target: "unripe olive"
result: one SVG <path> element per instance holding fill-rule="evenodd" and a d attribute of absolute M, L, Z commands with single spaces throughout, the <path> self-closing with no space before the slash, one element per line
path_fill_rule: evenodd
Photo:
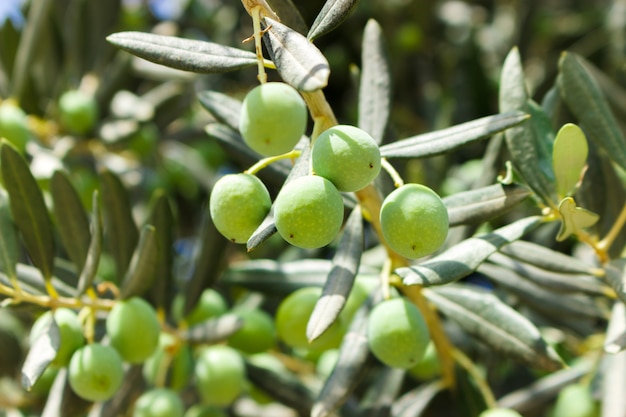
<path fill-rule="evenodd" d="M 263 352 L 273 347 L 276 342 L 276 332 L 272 316 L 260 309 L 252 309 L 238 308 L 231 311 L 243 321 L 243 325 L 239 330 L 229 337 L 228 342 L 229 345 L 243 352 L 251 354 L 256 353 Z"/>
<path fill-rule="evenodd" d="M 177 341 L 176 337 L 168 333 L 162 332 L 159 338 L 159 345 L 155 351 L 144 363 L 142 368 L 144 379 L 152 385 L 157 385 L 161 382 L 158 378 L 165 377 L 166 386 L 174 390 L 180 390 L 187 386 L 193 371 L 193 359 L 190 346 L 179 341 Z"/>
<path fill-rule="evenodd" d="M 379 360 L 390 367 L 408 369 L 418 363 L 423 357 L 430 340 L 429 330 L 421 313 L 416 306 L 403 298 L 399 297 L 383 301 L 376 305 L 370 313 L 367 332 L 368 342 L 371 351 Z"/>
<path fill-rule="evenodd" d="M 518 412 L 512 409 L 500 408 L 495 408 L 493 409 L 489 409 L 482 412 L 479 416 L 480 417 L 523 417 Z"/>
<path fill-rule="evenodd" d="M 321 351 L 339 347 L 345 331 L 344 323 L 340 320 L 335 321 L 319 338 L 309 343 L 306 334 L 307 324 L 317 301 L 322 293 L 322 289 L 318 287 L 304 287 L 293 292 L 283 299 L 278 308 L 275 316 L 276 328 L 279 338 L 286 344 L 294 348 L 300 348 L 309 349 L 313 351 Z"/>
<path fill-rule="evenodd" d="M 122 360 L 116 350 L 111 347 L 96 343 L 85 346 L 77 350 L 72 357 L 68 368 L 69 374 L 69 383 L 73 391 L 79 396 L 90 401 L 104 401 L 112 397 L 121 385 L 123 378 L 123 367 Z"/>
<path fill-rule="evenodd" d="M 93 128 L 98 118 L 98 107 L 95 98 L 91 95 L 79 90 L 72 90 L 64 92 L 59 99 L 60 122 L 63 127 L 73 133 L 84 134 Z"/>
<path fill-rule="evenodd" d="M 597 417 L 599 414 L 597 404 L 593 397 L 589 387 L 579 383 L 574 383 L 563 388 L 559 393 L 552 413 L 552 417 Z"/>
<path fill-rule="evenodd" d="M 339 192 L 333 184 L 325 178 L 313 175 L 309 175 L 297 178 L 283 186 L 274 203 L 274 215 L 276 227 L 279 233 L 286 241 L 295 246 L 303 248 L 318 248 L 328 245 L 337 235 L 343 222 L 344 211 L 342 198 Z"/>
<path fill-rule="evenodd" d="M 381 157 L 378 145 L 370 135 L 357 127 L 346 125 L 338 125 L 328 129 L 320 134 L 315 141 L 312 151 L 311 162 L 314 173 L 328 179 L 342 192 L 351 192 L 360 190 L 372 182 L 380 172 L 381 164 Z"/>
<path fill-rule="evenodd" d="M 441 374 L 441 364 L 433 342 L 431 341 L 428 345 L 424 354 L 421 360 L 408 370 L 409 374 L 416 378 L 423 381 L 433 379 Z"/>
<path fill-rule="evenodd" d="M 132 416 L 135 417 L 183 417 L 185 412 L 183 402 L 177 393 L 167 388 L 155 388 L 145 392 L 136 400 Z"/>
<path fill-rule="evenodd" d="M 60 334 L 60 344 L 55 358 L 51 364 L 55 366 L 62 367 L 67 366 L 74 352 L 85 344 L 82 326 L 77 315 L 73 310 L 66 308 L 57 308 L 54 312 L 54 318 L 59 328 Z M 40 336 L 52 319 L 53 311 L 47 311 L 36 320 L 31 330 L 31 344 L 35 342 L 36 338 Z"/>
<path fill-rule="evenodd" d="M 229 174 L 219 179 L 215 184 L 211 193 L 209 205 L 211 217 L 218 231 L 227 238 L 236 243 L 245 243 L 265 218 L 271 208 L 271 199 L 266 187 L 255 175 L 242 174 Z"/>
<path fill-rule="evenodd" d="M 223 296 L 217 291 L 211 288 L 203 290 L 193 309 L 188 314 L 185 318 L 186 323 L 190 326 L 200 323 L 208 319 L 216 317 L 226 313 L 228 310 L 228 306 Z M 178 322 L 182 319 L 184 304 L 184 295 L 180 293 L 175 296 L 172 307 L 173 318 Z"/>
<path fill-rule="evenodd" d="M 245 364 L 239 352 L 233 348 L 223 345 L 214 345 L 202 349 L 196 358 L 195 373 L 198 391 L 204 403 L 208 405 L 225 406 L 230 404 L 243 392 L 245 385 Z"/>
<path fill-rule="evenodd" d="M 27 115 L 20 107 L 8 101 L 0 103 L 0 138 L 5 138 L 19 150 L 24 151 L 26 144 L 30 138 L 30 132 L 27 123 Z"/>
<path fill-rule="evenodd" d="M 119 353 L 124 360 L 130 363 L 142 363 L 153 354 L 159 344 L 160 326 L 155 309 L 146 301 L 139 297 L 132 297 L 128 299 L 117 301 L 106 320 L 106 330 L 110 339 L 110 343 Z"/>
<path fill-rule="evenodd" d="M 385 198 L 382 205 L 380 215 L 381 228 L 385 239 L 390 247 L 399 254 L 410 259 L 416 259 L 433 253 L 443 245 L 447 236 L 449 226 L 447 209 L 440 197 L 431 188 L 418 184 L 406 184 L 396 189 Z"/>
<path fill-rule="evenodd" d="M 293 149 L 306 130 L 307 118 L 307 108 L 305 102 L 296 90 L 287 84 L 279 82 L 269 82 L 260 85 L 251 90 L 244 99 L 239 123 L 239 129 L 244 140 L 249 147 L 264 156 L 273 156 L 288 152 Z"/>

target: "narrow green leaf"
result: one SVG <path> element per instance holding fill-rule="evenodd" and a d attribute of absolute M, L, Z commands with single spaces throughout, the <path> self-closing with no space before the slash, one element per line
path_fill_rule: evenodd
<path fill-rule="evenodd" d="M 4 190 L 0 190 L 0 270 L 4 272 L 11 282 L 10 286 L 17 282 L 17 277 L 16 266 L 18 262 L 19 254 L 19 250 L 17 232 L 11 213 L 9 203 L 8 196 Z"/>
<path fill-rule="evenodd" d="M 511 244 L 502 247 L 500 251 L 508 256 L 533 265 L 545 270 L 563 273 L 595 275 L 596 271 L 594 267 L 582 261 L 581 259 L 570 256 L 534 242 L 519 240 L 509 243 Z"/>
<path fill-rule="evenodd" d="M 136 224 L 133 218 L 131 205 L 126 191 L 119 177 L 110 171 L 103 171 L 100 176 L 101 180 L 101 193 L 103 213 L 105 242 L 116 263 L 116 273 L 119 280 L 125 275 L 139 239 L 139 232 Z"/>
<path fill-rule="evenodd" d="M 546 343 L 537 327 L 526 318 L 503 302 L 490 292 L 465 285 L 450 285 L 432 289 L 428 289 L 424 291 L 425 296 L 435 305 L 440 312 L 460 325 L 463 330 L 487 344 L 493 349 L 524 363 L 532 368 L 553 371 L 563 368 L 564 364 L 556 352 Z"/>
<path fill-rule="evenodd" d="M 332 261 L 332 266 L 323 288 L 322 294 L 316 304 L 307 324 L 306 334 L 310 343 L 322 335 L 336 320 L 344 307 L 351 290 L 359 268 L 361 256 L 363 249 L 363 220 L 360 205 L 357 205 L 350 215 L 347 221 L 337 249 Z"/>
<path fill-rule="evenodd" d="M 367 317 L 375 300 L 371 299 L 365 302 L 364 306 L 357 311 L 340 347 L 337 362 L 340 366 L 335 367 L 325 382 L 310 412 L 310 417 L 328 417 L 345 402 L 364 376 L 369 361 L 371 357 L 367 339 Z"/>
<path fill-rule="evenodd" d="M 372 136 L 378 144 L 382 143 L 391 107 L 391 75 L 381 27 L 374 19 L 370 19 L 365 27 L 362 43 L 362 62 L 361 75 L 359 87 L 358 126 Z"/>
<path fill-rule="evenodd" d="M 79 277 L 77 288 L 78 295 L 82 295 L 92 284 L 96 276 L 102 250 L 103 233 L 102 228 L 102 220 L 101 211 L 98 199 L 98 194 L 97 190 L 94 190 L 92 201 L 92 214 L 90 230 L 91 232 L 91 238 L 85 261 Z"/>
<path fill-rule="evenodd" d="M 354 10 L 359 0 L 327 0 L 312 25 L 306 37 L 310 40 L 314 40 L 338 27 Z"/>
<path fill-rule="evenodd" d="M 110 35 L 106 38 L 108 42 L 136 56 L 158 64 L 185 71 L 200 73 L 223 73 L 257 65 L 256 55 L 251 52 L 211 42 L 187 39 L 140 32 L 118 32 Z"/>
<path fill-rule="evenodd" d="M 495 184 L 486 187 L 454 194 L 443 199 L 444 203 L 448 209 L 449 219 L 449 223 L 451 227 L 463 224 L 482 222 L 493 218 L 506 212 L 524 200 L 530 194 L 527 188 L 517 184 L 506 185 L 502 184 Z"/>
<path fill-rule="evenodd" d="M 588 138 L 596 143 L 605 150 L 608 156 L 623 169 L 626 169 L 626 140 L 612 112 L 606 99 L 596 81 L 589 71 L 587 62 L 579 55 L 569 52 L 564 52 L 559 62 L 559 74 L 557 78 L 560 93 L 569 108 L 576 117 L 587 134 Z"/>
<path fill-rule="evenodd" d="M 14 221 L 22 236 L 27 250 L 32 262 L 41 272 L 46 280 L 51 278 L 53 274 L 55 248 L 52 225 L 42 193 L 25 160 L 13 147 L 3 140 L 0 150 L 0 170 L 3 180 L 3 184 L 9 195 L 10 206 Z"/>
<path fill-rule="evenodd" d="M 328 61 L 318 48 L 311 43 L 308 39 L 296 31 L 268 17 L 264 17 L 265 25 L 270 28 L 263 39 L 267 39 L 266 45 L 274 63 L 282 79 L 300 91 L 309 92 L 321 89 L 327 85 L 330 72 Z"/>
<path fill-rule="evenodd" d="M 546 289 L 563 294 L 574 293 L 583 293 L 596 296 L 605 296 L 609 295 L 610 291 L 602 282 L 597 279 L 585 274 L 577 274 L 549 271 L 511 258 L 500 253 L 496 252 L 489 257 L 489 261 L 504 267 L 519 274 L 522 277 Z"/>
<path fill-rule="evenodd" d="M 431 402 L 444 388 L 442 381 L 434 381 L 427 383 L 418 385 L 418 386 L 403 394 L 392 406 L 391 415 L 394 417 L 414 417 L 421 416 Z"/>
<path fill-rule="evenodd" d="M 60 346 L 61 340 L 60 329 L 53 317 L 47 324 L 30 348 L 26 358 L 22 367 L 22 385 L 28 392 L 40 377 L 51 362 L 55 359 Z"/>
<path fill-rule="evenodd" d="M 398 395 L 401 391 L 406 374 L 406 370 L 398 368 L 384 367 L 376 374 L 376 377 L 365 393 L 359 405 L 360 412 L 359 416 L 364 417 L 375 417 L 383 415 L 388 415 Z"/>
<path fill-rule="evenodd" d="M 156 232 L 155 238 L 157 243 L 158 255 L 156 261 L 156 269 L 153 284 L 150 290 L 150 299 L 156 307 L 162 307 L 166 308 L 170 305 L 174 295 L 172 290 L 174 254 L 173 249 L 175 237 L 174 236 L 174 216 L 170 201 L 163 191 L 157 191 L 153 199 L 149 221 L 150 224 L 154 225 Z"/>
<path fill-rule="evenodd" d="M 501 112 L 520 111 L 531 114 L 531 120 L 524 124 L 510 129 L 505 132 L 505 139 L 514 165 L 529 186 L 547 205 L 551 205 L 554 188 L 552 182 L 553 175 L 551 166 L 553 134 L 550 121 L 541 108 L 530 99 L 525 84 L 525 78 L 518 48 L 513 48 L 507 56 L 503 65 L 500 82 L 499 104 Z"/>
<path fill-rule="evenodd" d="M 197 94 L 200 104 L 218 121 L 226 125 L 237 132 L 239 128 L 239 119 L 241 111 L 242 102 L 226 94 L 215 91 L 202 91 Z"/>
<path fill-rule="evenodd" d="M 226 340 L 243 326 L 243 321 L 237 314 L 229 313 L 221 316 L 209 319 L 183 330 L 179 331 L 179 336 L 184 340 L 191 343 L 208 344 L 212 344 L 222 342 Z"/>
<path fill-rule="evenodd" d="M 578 294 L 561 294 L 558 292 L 550 291 L 526 279 L 517 273 L 509 269 L 494 265 L 490 263 L 483 263 L 477 268 L 478 272 L 484 274 L 503 287 L 520 298 L 526 304 L 533 307 L 537 311 L 543 312 L 551 316 L 556 317 L 560 316 L 599 319 L 603 319 L 607 317 L 607 312 L 590 297 L 586 295 Z"/>
<path fill-rule="evenodd" d="M 456 281 L 472 273 L 484 260 L 501 247 L 513 241 L 520 239 L 525 233 L 534 228 L 541 222 L 541 217 L 533 216 L 518 220 L 484 235 L 467 239 L 451 247 L 440 254 L 417 265 L 397 269 L 395 272 L 402 278 L 405 285 L 420 285 L 424 286 L 443 285 Z"/>
<path fill-rule="evenodd" d="M 279 16 L 282 23 L 304 35 L 308 31 L 308 27 L 297 6 L 293 2 L 292 0 L 265 0 L 278 17 Z"/>
<path fill-rule="evenodd" d="M 145 225 L 142 229 L 138 245 L 135 251 L 124 279 L 120 288 L 120 299 L 127 299 L 134 296 L 142 295 L 147 289 L 151 287 L 156 275 L 159 264 L 158 260 L 160 255 L 158 242 L 155 227 L 151 225 Z"/>
<path fill-rule="evenodd" d="M 626 305 L 622 302 L 616 302 L 613 306 L 605 338 L 604 347 L 605 352 L 612 354 L 618 353 L 626 349 Z"/>
<path fill-rule="evenodd" d="M 598 215 L 588 210 L 577 206 L 573 198 L 569 197 L 565 197 L 559 205 L 559 212 L 561 216 L 561 227 L 556 238 L 557 241 L 562 241 L 566 239 L 570 236 L 586 228 L 594 225 L 599 219 Z"/>
<path fill-rule="evenodd" d="M 553 151 L 553 167 L 556 177 L 557 193 L 560 198 L 572 195 L 581 182 L 587 162 L 588 150 L 588 145 L 585 135 L 581 129 L 573 123 L 567 123 L 559 130 L 555 139 Z"/>
<path fill-rule="evenodd" d="M 41 270 L 33 266 L 19 263 L 16 266 L 17 279 L 22 290 L 37 295 L 43 295 L 47 294 L 47 289 Z M 50 282 L 60 296 L 68 297 L 72 297 L 76 296 L 76 290 L 56 277 L 51 277 Z M 6 275 L 0 272 L 0 280 L 5 285 L 11 286 L 13 284 Z"/>
<path fill-rule="evenodd" d="M 67 174 L 61 171 L 55 171 L 51 179 L 50 186 L 50 190 L 53 201 L 53 212 L 56 219 L 56 225 L 62 243 L 69 257 L 79 271 L 83 268 L 86 259 L 91 238 L 89 230 L 89 221 L 84 207 L 78 193 L 72 184 Z"/>
<path fill-rule="evenodd" d="M 380 147 L 381 155 L 388 158 L 421 158 L 443 154 L 464 145 L 484 138 L 527 121 L 529 117 L 525 112 L 514 111 L 481 118 L 444 129 L 414 136 L 387 144 Z"/>
<path fill-rule="evenodd" d="M 613 288 L 618 298 L 624 303 L 626 303 L 626 258 L 621 258 L 610 261 L 604 268 L 606 273 L 605 278 L 606 282 Z"/>

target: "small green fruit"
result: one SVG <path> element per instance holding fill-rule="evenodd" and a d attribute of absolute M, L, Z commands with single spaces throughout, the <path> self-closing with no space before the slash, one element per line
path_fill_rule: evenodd
<path fill-rule="evenodd" d="M 243 174 L 229 174 L 219 179 L 215 184 L 211 193 L 209 205 L 211 217 L 217 229 L 221 234 L 235 243 L 246 243 L 267 215 L 271 206 L 271 199 L 266 187 L 255 175 Z"/>
<path fill-rule="evenodd" d="M 307 121 L 307 108 L 305 102 L 296 90 L 287 84 L 279 82 L 268 82 L 260 85 L 251 90 L 246 96 L 243 102 L 239 125 L 239 129 L 245 142 L 250 148 L 264 156 L 272 156 L 282 154 L 291 151 L 305 132 Z"/>
<path fill-rule="evenodd" d="M 377 304 L 371 312 L 368 321 L 368 327 L 367 331 L 369 347 L 373 354 L 382 362 L 390 367 L 408 369 L 416 365 L 423 357 L 430 340 L 428 328 L 418 308 L 413 304 L 403 298 L 393 298 Z"/>
<path fill-rule="evenodd" d="M 6 139 L 19 150 L 23 152 L 27 143 L 30 138 L 30 132 L 27 123 L 27 115 L 21 108 L 10 102 L 6 101 L 0 104 L 0 138 L 4 138 Z"/>
<path fill-rule="evenodd" d="M 160 325 L 154 308 L 144 299 L 137 297 L 133 297 L 117 302 L 110 312 L 106 322 L 106 328 L 111 344 L 125 361 L 135 364 L 143 362 L 154 353 L 159 343 Z"/>
<path fill-rule="evenodd" d="M 370 135 L 357 127 L 346 125 L 339 125 L 330 128 L 320 134 L 314 143 L 311 158 L 312 167 L 315 174 L 327 178 L 342 192 L 352 192 L 360 190 L 372 182 L 380 172 L 381 166 L 381 157 L 379 147 Z"/>
<path fill-rule="evenodd" d="M 228 310 L 228 306 L 223 296 L 217 291 L 211 288 L 206 288 L 201 294 L 194 307 L 185 318 L 187 325 L 192 326 L 212 318 L 225 314 Z M 172 307 L 173 318 L 178 322 L 182 320 L 184 304 L 184 295 L 180 293 L 175 296 Z"/>
<path fill-rule="evenodd" d="M 510 409 L 500 408 L 496 408 L 494 409 L 490 409 L 482 412 L 479 416 L 480 417 L 523 417 L 517 411 Z"/>
<path fill-rule="evenodd" d="M 58 367 L 63 367 L 68 365 L 74 352 L 85 344 L 82 326 L 76 314 L 73 310 L 66 308 L 57 308 L 54 312 L 54 317 L 60 331 L 60 345 L 55 358 L 51 364 Z M 33 325 L 30 338 L 31 344 L 35 342 L 36 338 L 40 336 L 52 319 L 53 311 L 47 311 L 38 318 Z"/>
<path fill-rule="evenodd" d="M 72 357 L 69 366 L 69 383 L 73 391 L 79 396 L 90 401 L 105 401 L 112 397 L 121 385 L 124 376 L 122 360 L 116 350 L 111 347 L 100 344 L 94 343 L 85 346 L 77 350 Z"/>
<path fill-rule="evenodd" d="M 233 310 L 233 313 L 243 320 L 243 326 L 228 339 L 228 344 L 233 347 L 245 353 L 252 354 L 266 351 L 274 346 L 276 342 L 276 332 L 273 319 L 269 314 L 262 310 L 258 309 L 249 309 L 240 308 Z"/>
<path fill-rule="evenodd" d="M 418 363 L 408 370 L 409 374 L 419 380 L 426 381 L 435 378 L 441 374 L 441 364 L 436 350 L 434 345 L 431 341 L 427 347 L 423 357 Z"/>
<path fill-rule="evenodd" d="M 171 334 L 162 332 L 159 339 L 159 345 L 153 354 L 144 363 L 142 368 L 144 379 L 153 386 L 158 384 L 162 375 L 165 375 L 165 382 L 168 387 L 174 390 L 180 390 L 186 387 L 193 371 L 193 359 L 190 346 L 179 341 Z"/>
<path fill-rule="evenodd" d="M 559 393 L 552 413 L 552 417 L 596 417 L 599 415 L 597 403 L 594 399 L 588 386 L 578 383 L 565 386 Z"/>
<path fill-rule="evenodd" d="M 80 134 L 84 134 L 90 131 L 95 124 L 98 118 L 98 107 L 94 97 L 79 90 L 71 90 L 62 94 L 59 100 L 60 122 L 62 126 L 72 133 Z"/>
<path fill-rule="evenodd" d="M 132 417 L 183 417 L 185 412 L 183 402 L 177 393 L 169 389 L 163 388 L 157 388 L 144 392 L 136 401 Z"/>
<path fill-rule="evenodd" d="M 204 403 L 208 405 L 222 406 L 226 406 L 230 404 L 243 392 L 246 380 L 245 375 L 245 365 L 241 356 L 238 351 L 228 346 L 222 345 L 216 345 L 203 348 L 200 352 L 196 360 L 195 371 L 198 392 Z"/>
<path fill-rule="evenodd" d="M 276 328 L 279 338 L 288 345 L 294 348 L 308 349 L 314 351 L 323 351 L 329 349 L 337 348 L 340 344 L 345 332 L 344 323 L 340 320 L 336 321 L 317 339 L 309 343 L 306 334 L 307 324 L 317 302 L 322 293 L 322 289 L 318 287 L 306 287 L 297 290 L 285 297 L 278 307 L 275 317 L 276 324 Z"/>
<path fill-rule="evenodd" d="M 440 197 L 432 190 L 425 186 L 417 184 L 406 184 L 396 189 L 385 198 L 381 208 L 380 217 L 382 231 L 388 245 L 399 254 L 410 259 L 416 259 L 433 253 L 443 245 L 447 236 L 449 226 L 447 209 Z"/>
<path fill-rule="evenodd" d="M 334 185 L 329 180 L 318 176 L 310 175 L 297 178 L 284 185 L 274 202 L 274 215 L 276 227 L 279 233 L 286 241 L 295 246 L 303 248 L 319 248 L 327 245 L 332 242 L 337 235 L 343 222 L 344 209 L 342 197 Z"/>

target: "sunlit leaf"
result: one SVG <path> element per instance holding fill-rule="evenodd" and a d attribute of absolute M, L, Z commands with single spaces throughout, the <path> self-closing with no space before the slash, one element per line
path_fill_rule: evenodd
<path fill-rule="evenodd" d="M 593 275 L 596 269 L 579 258 L 567 255 L 563 253 L 531 241 L 519 240 L 502 247 L 500 251 L 508 256 L 536 266 L 545 270 L 564 273 Z"/>
<path fill-rule="evenodd" d="M 553 150 L 553 166 L 556 178 L 557 194 L 561 197 L 569 196 L 573 193 L 581 181 L 587 162 L 588 150 L 588 146 L 586 138 L 582 130 L 574 124 L 568 123 L 559 130 L 555 139 Z"/>
<path fill-rule="evenodd" d="M 108 42 L 139 57 L 158 64 L 181 70 L 199 73 L 221 73 L 257 65 L 256 55 L 251 52 L 207 41 L 203 41 L 139 32 L 118 32 L 110 35 L 106 38 Z"/>
<path fill-rule="evenodd" d="M 559 212 L 561 215 L 561 227 L 556 238 L 557 241 L 562 241 L 582 230 L 593 225 L 598 221 L 599 217 L 598 215 L 583 208 L 577 207 L 573 198 L 567 197 L 562 200 L 559 206 Z"/>
<path fill-rule="evenodd" d="M 310 343 L 323 334 L 336 320 L 344 307 L 353 285 L 359 267 L 363 246 L 363 221 L 360 207 L 358 204 L 348 218 L 336 252 L 332 261 L 332 267 L 323 288 L 322 294 L 316 304 L 307 324 L 306 334 Z"/>
<path fill-rule="evenodd" d="M 61 340 L 60 330 L 53 315 L 52 319 L 47 321 L 47 323 L 31 347 L 22 367 L 22 386 L 29 391 L 37 381 L 51 362 L 55 359 L 60 346 Z"/>
<path fill-rule="evenodd" d="M 272 59 L 282 79 L 295 88 L 302 91 L 309 92 L 323 88 L 327 85 L 330 71 L 328 62 L 320 50 L 305 37 L 296 31 L 266 16 L 264 20 L 269 30 L 263 38 L 269 40 L 266 43 Z"/>
<path fill-rule="evenodd" d="M 456 281 L 469 275 L 493 253 L 503 246 L 522 237 L 526 233 L 538 225 L 542 221 L 540 217 L 534 216 L 521 219 L 484 235 L 467 239 L 451 247 L 440 254 L 421 263 L 413 266 L 400 268 L 395 271 L 402 279 L 405 285 L 415 285 L 430 286 L 447 284 Z"/>
<path fill-rule="evenodd" d="M 478 338 L 495 350 L 522 362 L 534 368 L 552 371 L 562 368 L 564 364 L 555 351 L 544 341 L 538 328 L 526 318 L 503 302 L 490 292 L 479 288 L 466 285 L 450 285 L 424 291 L 425 295 L 437 308 L 440 312 L 457 323 L 468 333 Z"/>
<path fill-rule="evenodd" d="M 321 10 L 316 17 L 314 22 L 311 27 L 307 36 L 311 41 L 331 31 L 337 27 L 351 14 L 358 3 L 358 0 L 327 0 Z"/>

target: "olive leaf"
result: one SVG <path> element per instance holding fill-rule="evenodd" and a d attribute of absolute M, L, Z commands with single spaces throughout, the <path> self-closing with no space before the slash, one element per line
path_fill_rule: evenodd
<path fill-rule="evenodd" d="M 159 243 L 157 239 L 155 227 L 151 225 L 145 225 L 142 229 L 138 245 L 134 253 L 120 288 L 120 299 L 126 299 L 143 294 L 147 289 L 151 287 L 156 275 L 159 264 L 158 260 L 159 256 Z"/>
<path fill-rule="evenodd" d="M 569 197 L 565 197 L 561 202 L 559 206 L 559 212 L 561 216 L 561 227 L 556 238 L 557 241 L 563 241 L 573 234 L 593 225 L 599 220 L 599 216 L 593 212 L 577 206 L 573 198 Z"/>
<path fill-rule="evenodd" d="M 211 344 L 224 341 L 239 330 L 244 324 L 242 319 L 236 314 L 232 313 L 228 313 L 218 317 L 208 319 L 183 330 L 179 330 L 179 336 L 185 341 L 193 343 Z"/>
<path fill-rule="evenodd" d="M 172 291 L 174 255 L 173 253 L 174 239 L 174 216 L 169 198 L 162 190 L 157 190 L 153 197 L 148 223 L 154 225 L 156 234 L 155 237 L 158 253 L 156 260 L 156 270 L 152 285 L 149 291 L 150 299 L 156 307 L 168 308 L 173 297 Z"/>
<path fill-rule="evenodd" d="M 361 76 L 359 86 L 358 127 L 370 134 L 378 144 L 382 143 L 391 107 L 391 75 L 381 27 L 375 20 L 370 19 L 365 27 L 362 43 L 362 61 Z"/>
<path fill-rule="evenodd" d="M 424 290 L 424 294 L 437 308 L 440 312 L 460 325 L 462 329 L 486 343 L 493 349 L 518 360 L 534 368 L 552 371 L 563 368 L 564 364 L 556 352 L 546 343 L 537 327 L 526 318 L 503 302 L 490 292 L 477 287 L 450 284 L 450 285 Z"/>
<path fill-rule="evenodd" d="M 16 228 L 12 218 L 7 194 L 4 190 L 0 190 L 0 270 L 6 274 L 9 280 L 8 286 L 13 286 L 17 281 L 17 274 L 16 267 L 19 257 L 19 246 Z"/>
<path fill-rule="evenodd" d="M 359 0 L 327 0 L 321 10 L 316 17 L 307 35 L 308 40 L 313 40 L 333 30 L 341 24 L 354 10 Z"/>
<path fill-rule="evenodd" d="M 254 53 L 216 43 L 140 32 L 119 32 L 110 35 L 106 38 L 108 42 L 136 56 L 158 64 L 185 71 L 200 73 L 220 73 L 237 70 L 248 67 L 257 65 L 257 59 Z"/>
<path fill-rule="evenodd" d="M 500 252 L 512 258 L 528 263 L 544 270 L 570 274 L 578 274 L 595 275 L 597 270 L 592 266 L 580 259 L 563 253 L 534 242 L 523 240 L 517 240 L 500 248 Z"/>
<path fill-rule="evenodd" d="M 405 285 L 420 285 L 424 286 L 443 285 L 456 281 L 469 275 L 489 256 L 503 246 L 522 237 L 527 232 L 537 226 L 541 220 L 537 215 L 522 219 L 483 235 L 467 239 L 449 248 L 443 252 L 417 265 L 396 269 L 395 273 L 401 277 Z"/>
<path fill-rule="evenodd" d="M 318 48 L 313 45 L 308 39 L 296 31 L 273 19 L 265 16 L 264 21 L 268 29 L 264 39 L 271 57 L 282 79 L 295 88 L 304 92 L 310 92 L 324 88 L 327 84 L 330 73 L 328 61 Z"/>
<path fill-rule="evenodd" d="M 80 274 L 77 286 L 77 291 L 78 295 L 82 295 L 92 284 L 96 276 L 102 250 L 103 237 L 102 224 L 102 218 L 101 211 L 98 199 L 98 192 L 94 191 L 92 199 L 92 215 L 90 228 L 91 232 L 90 242 L 82 270 Z"/>
<path fill-rule="evenodd" d="M 443 154 L 459 147 L 484 138 L 527 121 L 529 117 L 526 113 L 519 111 L 512 111 L 505 113 L 484 117 L 447 128 L 398 140 L 380 147 L 381 156 L 389 158 L 421 158 Z"/>
<path fill-rule="evenodd" d="M 363 234 L 362 215 L 360 205 L 357 205 L 348 218 L 336 252 L 332 261 L 332 267 L 323 288 L 322 294 L 316 304 L 307 324 L 306 335 L 310 343 L 323 334 L 338 318 L 344 306 L 352 288 L 359 267 L 363 246 Z"/>
<path fill-rule="evenodd" d="M 28 392 L 41 376 L 50 363 L 54 360 L 60 347 L 61 339 L 60 329 L 53 315 L 51 315 L 51 320 L 48 320 L 40 335 L 36 338 L 27 355 L 22 368 L 22 385 Z"/>
<path fill-rule="evenodd" d="M 571 195 L 579 185 L 582 179 L 587 162 L 588 150 L 588 146 L 586 138 L 582 130 L 574 124 L 568 123 L 561 127 L 556 136 L 553 147 L 553 166 L 556 178 L 557 194 L 562 198 Z"/>
<path fill-rule="evenodd" d="M 236 131 L 239 129 L 239 120 L 242 106 L 242 102 L 225 94 L 214 91 L 200 91 L 197 96 L 200 103 L 217 121 L 226 125 Z"/>

